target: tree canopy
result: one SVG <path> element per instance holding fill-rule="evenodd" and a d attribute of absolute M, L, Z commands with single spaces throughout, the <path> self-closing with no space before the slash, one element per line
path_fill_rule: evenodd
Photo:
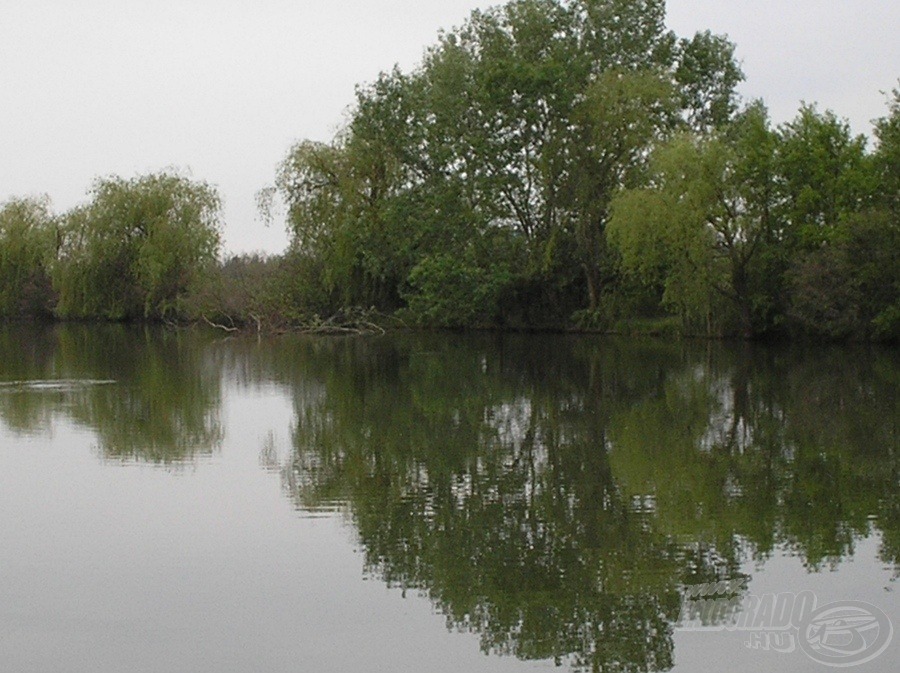
<path fill-rule="evenodd" d="M 475 13 L 459 28 L 443 34 L 418 67 L 407 74 L 396 69 L 357 91 L 357 103 L 346 129 L 331 144 L 297 143 L 281 166 L 276 185 L 288 206 L 288 220 L 296 250 L 326 259 L 328 290 L 337 289 L 343 300 L 393 309 L 408 305 L 415 316 L 437 324 L 491 322 L 510 319 L 527 295 L 541 303 L 537 313 L 597 307 L 611 262 L 603 234 L 613 193 L 637 178 L 652 144 L 678 128 L 713 128 L 726 119 L 735 105 L 734 86 L 743 78 L 734 58 L 734 48 L 725 38 L 706 33 L 681 41 L 664 27 L 664 2 L 527 0 Z M 434 292 L 448 283 L 455 288 L 447 297 Z"/>
<path fill-rule="evenodd" d="M 307 287 L 318 284 L 316 307 L 370 306 L 425 325 L 527 327 L 587 326 L 615 329 L 622 319 L 679 317 L 681 332 L 751 336 L 791 332 L 830 337 L 894 337 L 897 281 L 882 269 L 896 245 L 891 222 L 896 221 L 896 92 L 889 116 L 877 122 L 875 151 L 836 114 L 805 103 L 794 120 L 773 127 L 762 100 L 742 104 L 735 90 L 743 76 L 729 39 L 705 31 L 679 38 L 665 27 L 665 3 L 657 0 L 514 0 L 500 7 L 474 12 L 461 27 L 442 33 L 417 67 L 407 72 L 395 68 L 359 89 L 348 122 L 332 142 L 295 144 L 281 165 L 270 198 L 278 194 L 287 203 L 293 260 Z"/>
<path fill-rule="evenodd" d="M 116 177 L 99 179 L 93 187 L 89 204 L 69 212 L 62 226 L 61 244 L 55 271 L 55 281 L 59 294 L 57 310 L 63 317 L 101 317 L 109 319 L 164 318 L 175 311 L 179 301 L 201 276 L 204 266 L 215 262 L 220 244 L 218 217 L 220 201 L 216 191 L 207 184 L 169 173 L 147 175 L 128 180 Z"/>

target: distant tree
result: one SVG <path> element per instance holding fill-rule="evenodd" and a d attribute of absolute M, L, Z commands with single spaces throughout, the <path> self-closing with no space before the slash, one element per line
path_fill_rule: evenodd
<path fill-rule="evenodd" d="M 31 316 L 36 317 L 49 315 L 52 309 L 52 291 L 49 274 L 50 266 L 56 251 L 56 221 L 50 211 L 49 199 L 43 198 L 15 198 L 0 205 L 0 318 Z"/>
<path fill-rule="evenodd" d="M 170 173 L 158 173 L 127 180 L 117 177 L 98 180 L 92 190 L 90 203 L 69 213 L 64 224 L 63 242 L 55 275 L 59 296 L 58 312 L 65 317 L 97 317 L 109 319 L 164 318 L 176 312 L 179 301 L 215 259 L 220 245 L 219 211 L 221 202 L 214 187 Z"/>

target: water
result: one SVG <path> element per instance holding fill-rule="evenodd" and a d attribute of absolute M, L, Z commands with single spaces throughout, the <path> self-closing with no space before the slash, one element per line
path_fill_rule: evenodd
<path fill-rule="evenodd" d="M 188 671 L 801 671 L 823 670 L 802 627 L 776 630 L 764 597 L 813 596 L 820 606 L 861 600 L 891 621 L 863 630 L 863 654 L 879 654 L 853 671 L 894 671 L 900 658 L 900 356 L 893 350 L 627 341 L 589 337 L 402 335 L 372 338 L 226 339 L 214 334 L 108 327 L 13 328 L 0 328 L 0 670 L 13 672 Z M 685 598 L 693 587 L 722 581 L 730 590 L 719 605 Z M 846 632 L 830 643 L 846 653 L 852 645 Z M 898 632 L 879 655 L 891 622 Z"/>

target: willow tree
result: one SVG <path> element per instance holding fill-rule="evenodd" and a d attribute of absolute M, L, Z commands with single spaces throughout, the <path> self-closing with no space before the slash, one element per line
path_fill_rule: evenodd
<path fill-rule="evenodd" d="M 58 313 L 64 317 L 119 319 L 164 318 L 176 311 L 180 300 L 201 276 L 205 267 L 215 261 L 220 246 L 219 197 L 215 189 L 207 184 L 169 173 L 157 173 L 127 180 L 117 177 L 98 180 L 92 190 L 90 203 L 70 212 L 63 227 L 62 244 L 55 274 L 55 283 L 59 294 Z"/>
<path fill-rule="evenodd" d="M 48 198 L 14 198 L 0 205 L 0 318 L 47 315 L 51 312 L 52 292 L 50 285 L 49 271 L 55 252 L 56 236 L 55 219 L 50 211 Z"/>
<path fill-rule="evenodd" d="M 325 294 L 335 296 L 342 305 L 377 305 L 382 308 L 396 308 L 398 287 L 409 270 L 403 263 L 405 237 L 394 211 L 400 191 L 396 161 L 377 144 L 345 133 L 330 143 L 300 142 L 293 147 L 280 167 L 275 184 L 288 205 L 288 227 L 292 237 L 291 253 L 308 265 L 319 266 L 321 277 L 319 281 Z"/>
<path fill-rule="evenodd" d="M 627 190 L 615 197 L 608 237 L 621 252 L 625 266 L 647 278 L 661 281 L 665 286 L 664 302 L 690 322 L 703 323 L 710 330 L 714 305 L 730 307 L 742 335 L 749 336 L 755 332 L 755 308 L 766 301 L 757 284 L 757 264 L 766 245 L 773 241 L 774 167 L 775 136 L 770 128 L 765 110 L 759 103 L 747 109 L 726 131 L 704 135 L 684 134 L 658 149 L 652 160 L 649 186 Z"/>

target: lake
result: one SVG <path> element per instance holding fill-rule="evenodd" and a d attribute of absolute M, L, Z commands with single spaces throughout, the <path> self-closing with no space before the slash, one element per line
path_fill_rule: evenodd
<path fill-rule="evenodd" d="M 842 665 L 861 671 L 895 671 L 900 657 L 900 439 L 900 356 L 896 349 L 624 340 L 593 336 L 405 334 L 354 338 L 224 338 L 213 332 L 79 326 L 0 327 L 0 670 L 13 672 L 476 671 L 815 671 Z"/>

